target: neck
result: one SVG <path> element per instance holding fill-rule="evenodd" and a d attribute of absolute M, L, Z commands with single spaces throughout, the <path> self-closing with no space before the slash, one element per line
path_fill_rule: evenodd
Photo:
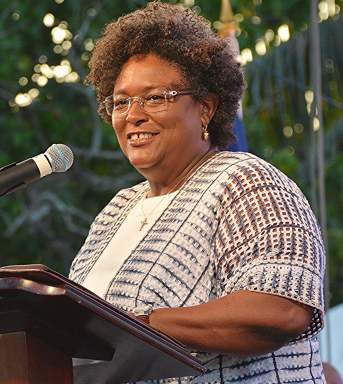
<path fill-rule="evenodd" d="M 169 169 L 160 170 L 159 177 L 152 177 L 147 177 L 150 185 L 150 190 L 147 196 L 149 197 L 158 196 L 170 193 L 175 191 L 181 187 L 204 161 L 214 153 L 218 150 L 211 147 L 197 154 L 194 158 L 187 162 L 184 166 L 180 167 L 173 172 Z"/>

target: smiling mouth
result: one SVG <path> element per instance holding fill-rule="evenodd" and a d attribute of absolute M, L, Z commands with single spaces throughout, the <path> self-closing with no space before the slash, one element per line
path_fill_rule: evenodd
<path fill-rule="evenodd" d="M 146 141 L 150 139 L 154 136 L 158 135 L 158 133 L 153 133 L 145 132 L 143 133 L 133 133 L 128 135 L 128 138 L 129 142 L 133 143 L 137 143 Z"/>

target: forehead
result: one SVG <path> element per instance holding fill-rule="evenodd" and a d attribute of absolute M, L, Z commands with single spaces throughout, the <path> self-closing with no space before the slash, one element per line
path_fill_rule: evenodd
<path fill-rule="evenodd" d="M 154 54 L 150 54 L 142 56 L 133 56 L 124 64 L 121 71 L 114 84 L 114 93 L 136 94 L 146 90 L 157 88 L 178 86 L 186 83 L 183 75 L 180 69 L 174 64 Z"/>

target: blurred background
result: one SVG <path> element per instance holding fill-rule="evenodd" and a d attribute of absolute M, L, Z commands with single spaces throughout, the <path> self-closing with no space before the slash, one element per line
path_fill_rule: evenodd
<path fill-rule="evenodd" d="M 118 190 L 136 183 L 142 178 L 127 162 L 121 153 L 111 127 L 98 119 L 96 99 L 93 90 L 83 84 L 94 42 L 109 21 L 145 5 L 148 0 L 35 0 L 34 4 L 23 0 L 0 0 L 0 167 L 41 153 L 53 143 L 65 143 L 73 149 L 76 159 L 73 167 L 67 174 L 50 176 L 24 190 L 0 199 L 0 265 L 36 263 L 43 263 L 66 274 L 73 258 L 84 241 L 93 218 Z M 343 114 L 343 48 L 343 0 L 175 0 L 170 2 L 189 7 L 208 19 L 214 30 L 224 38 L 233 39 L 237 47 L 237 55 L 244 68 L 247 86 L 242 102 L 243 124 L 237 124 L 239 137 L 238 149 L 246 148 L 245 138 L 250 151 L 276 165 L 299 185 L 309 200 L 321 224 L 328 251 L 327 299 L 330 307 L 343 302 Z"/>

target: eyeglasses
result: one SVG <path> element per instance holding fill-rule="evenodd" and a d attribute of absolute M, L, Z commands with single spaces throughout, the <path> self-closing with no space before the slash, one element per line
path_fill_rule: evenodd
<path fill-rule="evenodd" d="M 186 95 L 190 95 L 193 93 L 189 90 L 182 90 L 178 91 L 172 90 L 168 91 L 162 90 L 157 90 L 146 96 L 141 96 L 129 97 L 110 95 L 104 99 L 104 103 L 106 111 L 110 117 L 114 112 L 115 116 L 125 116 L 129 111 L 131 106 L 136 99 L 140 106 L 145 112 L 150 113 L 162 112 L 168 109 L 168 104 L 173 101 L 178 96 Z"/>

